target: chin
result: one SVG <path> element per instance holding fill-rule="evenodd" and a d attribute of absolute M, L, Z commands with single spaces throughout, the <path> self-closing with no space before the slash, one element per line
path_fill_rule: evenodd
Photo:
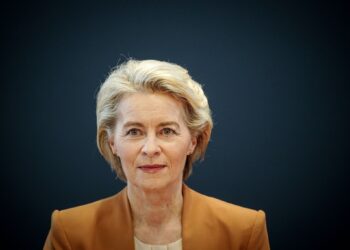
<path fill-rule="evenodd" d="M 141 188 L 146 191 L 152 191 L 159 190 L 163 189 L 167 187 L 167 183 L 166 183 L 162 181 L 156 181 L 152 180 L 154 181 L 146 181 L 142 183 L 140 183 L 140 188 Z"/>
<path fill-rule="evenodd" d="M 162 190 L 167 188 L 175 184 L 175 182 L 173 181 L 167 181 L 163 179 L 157 180 L 153 179 L 149 179 L 147 180 L 143 180 L 143 181 L 138 183 L 137 186 L 143 190 L 147 192 L 149 192 L 158 190 Z"/>

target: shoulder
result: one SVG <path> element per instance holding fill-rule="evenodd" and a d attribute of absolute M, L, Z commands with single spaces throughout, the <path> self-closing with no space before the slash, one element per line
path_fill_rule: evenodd
<path fill-rule="evenodd" d="M 102 199 L 83 205 L 61 210 L 55 210 L 52 214 L 51 225 L 53 232 L 58 231 L 64 232 L 64 234 L 74 238 L 78 234 L 92 233 L 90 231 L 98 225 L 101 221 L 106 220 L 111 216 L 114 203 L 118 200 L 119 194 L 113 196 Z"/>
<path fill-rule="evenodd" d="M 231 249 L 231 248 L 238 249 L 242 248 L 247 249 L 269 249 L 265 215 L 264 211 L 247 208 L 226 202 L 213 197 L 201 194 L 185 186 L 184 191 L 185 202 L 184 207 L 187 221 L 185 222 L 191 230 L 191 234 L 198 234 L 193 231 L 195 230 L 203 237 L 209 237 L 216 240 L 218 242 L 226 242 L 224 248 Z M 255 248 L 259 245 L 267 247 Z M 216 230 L 210 230 L 214 228 Z"/>
<path fill-rule="evenodd" d="M 113 207 L 121 198 L 121 192 L 112 196 L 108 197 L 89 203 L 66 209 L 60 210 L 55 210 L 52 217 L 57 217 L 68 222 L 73 222 L 79 224 L 79 222 L 85 224 L 89 221 L 93 221 L 94 220 L 102 215 L 106 215 L 112 212 Z"/>
<path fill-rule="evenodd" d="M 255 226 L 260 228 L 264 226 L 266 217 L 264 211 L 260 210 L 256 210 L 248 208 L 233 204 L 208 196 L 202 195 L 203 202 L 205 202 L 209 212 L 216 220 L 224 225 L 226 225 L 231 228 L 235 228 L 239 231 L 248 231 L 252 230 Z"/>
<path fill-rule="evenodd" d="M 187 187 L 187 192 L 191 197 L 191 203 L 196 207 L 200 208 L 210 215 L 217 219 L 227 221 L 233 220 L 237 223 L 247 224 L 251 224 L 257 217 L 265 218 L 265 213 L 261 210 L 256 210 L 244 207 L 234 204 L 209 196 L 202 194 L 191 189 Z"/>
<path fill-rule="evenodd" d="M 126 202 L 124 200 L 126 198 L 125 189 L 117 194 L 100 200 L 83 205 L 63 210 L 56 210 L 52 213 L 51 228 L 45 244 L 45 249 L 53 249 L 48 246 L 55 246 L 55 248 L 64 249 L 73 249 L 80 248 L 87 249 L 103 239 L 115 238 L 115 236 L 111 233 L 118 232 L 124 237 L 122 230 L 129 232 L 127 227 L 122 228 L 114 225 L 123 225 L 127 224 L 130 216 L 127 211 Z M 112 220 L 118 223 L 111 223 Z"/>

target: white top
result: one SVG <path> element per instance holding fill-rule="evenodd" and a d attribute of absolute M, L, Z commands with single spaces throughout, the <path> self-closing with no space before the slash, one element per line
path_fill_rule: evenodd
<path fill-rule="evenodd" d="M 144 243 L 138 239 L 134 236 L 135 248 L 135 250 L 182 250 L 182 238 L 174 242 L 164 245 L 152 245 Z"/>

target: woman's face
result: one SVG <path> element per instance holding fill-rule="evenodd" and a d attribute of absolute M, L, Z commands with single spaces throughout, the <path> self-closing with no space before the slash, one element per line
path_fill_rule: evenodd
<path fill-rule="evenodd" d="M 190 132 L 184 121 L 184 110 L 181 103 L 168 95 L 157 93 L 136 93 L 125 96 L 121 101 L 117 111 L 118 120 L 112 137 L 109 142 L 113 153 L 120 158 L 123 170 L 126 176 L 128 183 L 144 189 L 157 189 L 164 188 L 173 184 L 178 184 L 182 182 L 183 171 L 187 156 L 192 153 L 196 145 L 196 138 L 191 136 Z"/>

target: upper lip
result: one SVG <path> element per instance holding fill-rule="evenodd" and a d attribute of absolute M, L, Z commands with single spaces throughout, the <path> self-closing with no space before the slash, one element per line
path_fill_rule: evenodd
<path fill-rule="evenodd" d="M 145 165 L 137 166 L 140 168 L 156 168 L 165 167 L 165 165 L 161 164 L 149 164 Z"/>

